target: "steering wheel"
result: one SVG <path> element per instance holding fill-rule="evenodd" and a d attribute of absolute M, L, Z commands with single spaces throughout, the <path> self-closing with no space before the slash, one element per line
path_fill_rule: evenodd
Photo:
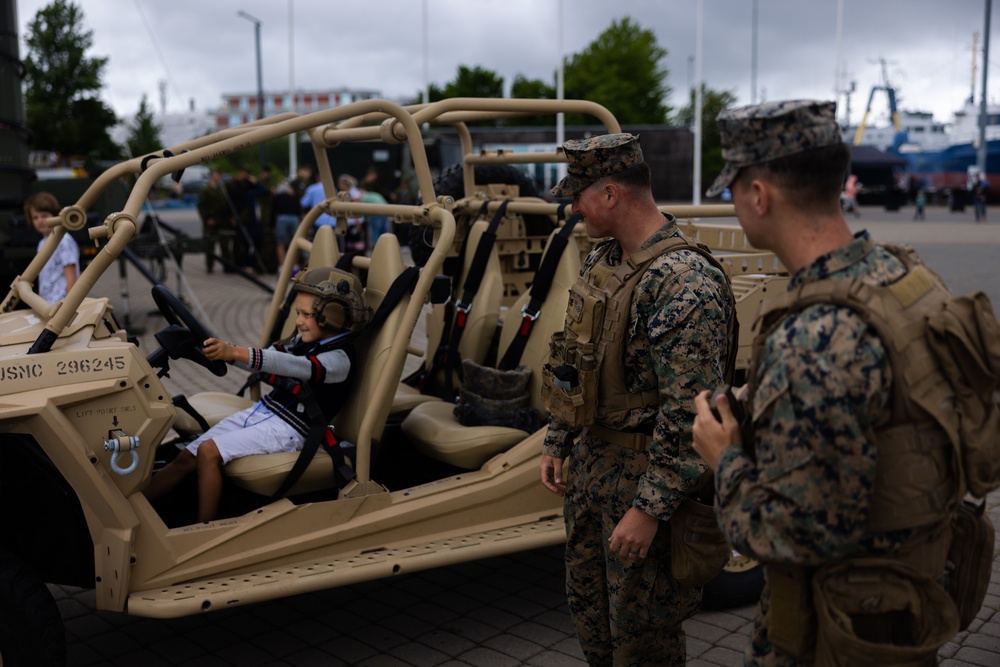
<path fill-rule="evenodd" d="M 152 290 L 152 295 L 158 309 L 171 326 L 166 331 L 156 334 L 156 339 L 172 358 L 186 358 L 206 368 L 215 375 L 220 377 L 226 375 L 229 365 L 221 360 L 210 360 L 205 356 L 202 346 L 205 340 L 215 336 L 194 315 L 184 303 L 163 285 L 155 285 Z M 174 330 L 172 334 L 166 334 L 170 329 Z M 182 336 L 176 335 L 183 332 Z"/>

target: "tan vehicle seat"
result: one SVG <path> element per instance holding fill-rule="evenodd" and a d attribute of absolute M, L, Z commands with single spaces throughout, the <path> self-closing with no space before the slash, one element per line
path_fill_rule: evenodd
<path fill-rule="evenodd" d="M 478 469 L 493 456 L 506 450 L 526 437 L 525 431 L 499 426 L 467 426 L 460 424 L 454 415 L 454 404 L 442 401 L 425 403 L 415 407 L 402 423 L 402 431 L 418 451 L 432 458 L 465 469 Z M 553 333 L 564 328 L 569 289 L 579 276 L 581 265 L 579 253 L 572 243 L 562 254 L 548 295 L 542 306 L 541 313 L 527 342 L 520 362 L 532 369 L 529 385 L 532 406 L 544 416 L 546 412 L 541 400 L 542 366 L 548 356 L 548 345 Z M 507 349 L 522 323 L 523 317 L 521 309 L 530 299 L 530 289 L 511 306 L 504 319 L 499 344 L 501 352 Z M 551 235 L 547 247 L 551 247 Z"/>
<path fill-rule="evenodd" d="M 408 293 L 399 302 L 381 326 L 360 342 L 357 351 L 358 374 L 350 397 L 334 421 L 336 436 L 342 440 L 356 442 L 362 420 L 369 409 L 376 409 L 375 424 L 385 423 L 391 404 L 389 400 L 379 400 L 374 391 L 381 375 L 385 369 L 394 335 L 402 328 L 404 316 L 410 297 Z M 298 458 L 298 451 L 243 457 L 232 461 L 224 467 L 225 474 L 238 486 L 262 495 L 273 495 Z M 376 311 L 392 284 L 405 269 L 397 237 L 392 234 L 383 234 L 373 249 L 365 294 L 367 305 Z M 290 490 L 289 495 L 299 494 L 332 488 L 334 482 L 333 468 L 330 456 L 318 450 L 300 478 Z M 377 441 L 381 434 L 376 432 L 372 441 Z"/>
<path fill-rule="evenodd" d="M 197 393 L 188 398 L 189 402 L 207 422 L 209 426 L 213 426 L 226 417 L 252 405 L 253 401 L 247 397 L 219 391 L 210 391 Z M 335 266 L 341 255 L 332 226 L 326 225 L 317 229 L 308 261 L 309 267 Z M 203 431 L 192 415 L 178 408 L 173 425 L 174 430 L 183 436 L 195 436 Z M 281 333 L 281 338 L 287 337 L 294 330 L 295 312 L 290 312 Z"/>
<path fill-rule="evenodd" d="M 459 344 L 460 358 L 473 360 L 481 364 L 486 357 L 497 326 L 503 294 L 503 278 L 497 250 L 495 244 L 489 257 L 480 285 L 468 315 L 466 327 Z M 426 371 L 433 362 L 433 356 L 438 347 L 444 332 L 444 305 L 434 305 L 426 317 L 427 346 L 424 364 Z M 403 413 L 422 403 L 442 400 L 435 396 L 422 394 L 417 389 L 401 382 L 396 391 L 391 410 L 392 414 Z M 464 257 L 461 283 L 455 293 L 462 294 L 466 277 L 469 273 L 480 238 L 489 225 L 489 220 L 478 220 L 471 227 Z"/>

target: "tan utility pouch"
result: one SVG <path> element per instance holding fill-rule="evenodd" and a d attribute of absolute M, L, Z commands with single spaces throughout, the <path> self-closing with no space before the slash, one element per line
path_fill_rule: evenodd
<path fill-rule="evenodd" d="M 948 556 L 952 569 L 949 574 L 949 592 L 958 609 L 960 630 L 965 630 L 981 609 L 991 578 L 995 538 L 995 529 L 985 511 L 985 500 L 979 505 L 966 501 L 961 502 L 952 523 L 952 540 Z"/>
<path fill-rule="evenodd" d="M 814 574 L 813 585 L 818 621 L 815 663 L 816 667 L 881 667 L 885 665 L 919 667 L 936 665 L 937 651 L 958 632 L 958 615 L 955 605 L 944 588 L 934 581 L 918 577 L 910 567 L 893 560 L 872 558 L 851 560 L 824 567 Z"/>
<path fill-rule="evenodd" d="M 770 591 L 770 603 L 768 611 L 768 639 L 776 647 L 789 656 L 799 660 L 806 659 L 811 656 L 815 645 L 816 629 L 816 614 L 812 598 L 811 574 L 812 570 L 799 566 L 776 564 L 767 564 L 767 579 Z"/>
<path fill-rule="evenodd" d="M 559 420 L 572 427 L 583 427 L 594 423 L 597 400 L 597 370 L 593 344 L 589 343 L 580 344 L 574 339 L 567 339 L 564 332 L 555 332 L 550 343 L 550 359 L 542 366 L 542 399 L 547 410 Z"/>
<path fill-rule="evenodd" d="M 692 497 L 688 497 L 683 501 L 670 518 L 669 523 L 671 534 L 671 574 L 682 586 L 693 587 L 702 586 L 720 573 L 728 562 L 733 551 L 719 527 L 713 505 L 704 503 Z M 713 483 L 709 474 L 709 484 Z"/>

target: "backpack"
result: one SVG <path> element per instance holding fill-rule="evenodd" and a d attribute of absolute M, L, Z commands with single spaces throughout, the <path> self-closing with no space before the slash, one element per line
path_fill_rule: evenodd
<path fill-rule="evenodd" d="M 968 295 L 946 299 L 940 311 L 928 318 L 928 340 L 932 351 L 954 393 L 954 411 L 958 422 L 950 428 L 960 444 L 960 455 L 968 491 L 979 499 L 1000 487 L 1000 328 L 989 299 L 982 291 Z"/>

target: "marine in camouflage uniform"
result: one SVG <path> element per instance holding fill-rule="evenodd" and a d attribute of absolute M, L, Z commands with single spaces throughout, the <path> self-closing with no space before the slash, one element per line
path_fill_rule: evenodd
<path fill-rule="evenodd" d="M 707 469 L 691 448 L 692 399 L 698 392 L 721 383 L 728 353 L 727 325 L 736 312 L 726 276 L 698 253 L 687 249 L 669 252 L 653 260 L 632 292 L 624 350 L 624 376 L 628 391 L 657 390 L 660 401 L 628 411 L 620 422 L 600 425 L 618 431 L 652 433 L 645 451 L 636 451 L 598 437 L 588 428 L 571 428 L 551 416 L 542 453 L 560 461 L 569 458 L 565 490 L 567 601 L 585 655 L 590 665 L 683 665 L 687 654 L 681 622 L 694 613 L 700 600 L 700 589 L 681 587 L 671 575 L 668 521 L 685 494 L 691 491 Z M 596 180 L 630 168 L 642 158 L 636 140 L 629 135 L 608 135 L 565 145 L 570 165 L 568 178 L 552 190 L 554 195 L 574 194 L 574 212 L 583 212 L 591 235 L 598 222 L 589 220 L 579 194 Z M 655 533 L 647 547 L 616 550 L 612 534 L 632 509 L 654 519 Z M 609 233 L 613 238 L 597 246 L 584 263 L 580 278 L 585 280 L 596 262 L 618 267 L 625 254 L 618 235 L 639 223 L 634 219 L 619 219 Z M 665 238 L 682 235 L 673 220 L 660 214 L 649 195 L 651 235 L 641 245 L 645 248 Z"/>
<path fill-rule="evenodd" d="M 753 364 L 752 396 L 753 442 L 743 447 L 720 445 L 721 454 L 715 463 L 719 522 L 734 549 L 752 555 L 764 563 L 815 567 L 861 551 L 880 556 L 905 542 L 911 532 L 866 533 L 876 475 L 876 448 L 870 434 L 890 419 L 892 373 L 883 343 L 853 310 L 830 304 L 817 304 L 787 316 L 767 338 Z M 727 167 L 708 192 L 712 197 L 731 185 L 742 168 L 793 155 L 828 163 L 832 155 L 815 152 L 827 148 L 845 151 L 834 117 L 834 103 L 801 101 L 769 103 L 722 113 L 719 118 Z M 834 222 L 832 226 L 846 242 L 795 268 L 788 288 L 828 278 L 859 278 L 872 284 L 885 285 L 902 277 L 906 271 L 902 262 L 862 232 L 851 238 L 845 222 L 842 229 Z M 772 645 L 767 636 L 772 617 L 770 580 L 761 595 L 746 657 L 746 665 L 810 665 L 810 659 L 795 660 Z M 757 192 L 737 183 L 732 187 L 738 213 L 756 205 Z M 757 247 L 772 247 L 776 233 L 765 229 L 772 221 L 764 219 L 747 224 L 743 213 L 739 220 L 748 234 L 773 234 Z M 842 218 L 837 201 L 839 189 L 834 181 L 829 197 L 830 216 Z M 702 415 L 695 424 L 696 442 L 701 453 Z"/>

